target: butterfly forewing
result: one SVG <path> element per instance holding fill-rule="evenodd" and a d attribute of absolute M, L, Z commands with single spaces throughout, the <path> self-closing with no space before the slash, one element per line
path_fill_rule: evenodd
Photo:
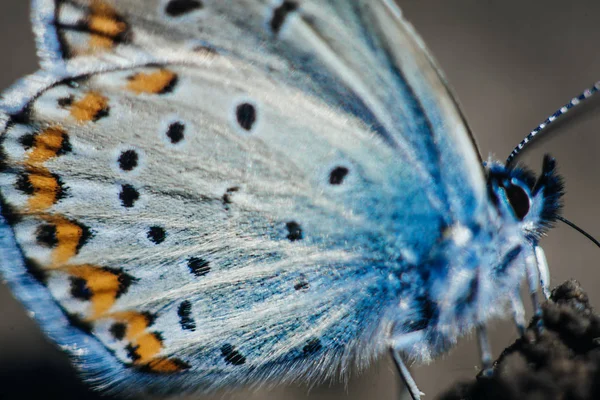
<path fill-rule="evenodd" d="M 439 186 L 435 194 L 439 210 L 449 217 L 446 223 L 467 218 L 484 200 L 483 177 L 473 145 L 470 141 L 462 118 L 426 48 L 391 0 L 363 1 L 314 0 L 294 1 L 269 1 L 249 0 L 236 2 L 163 0 L 146 2 L 142 13 L 136 1 L 68 1 L 44 0 L 48 12 L 40 13 L 37 32 L 42 47 L 49 50 L 45 60 L 52 65 L 62 64 L 64 59 L 115 54 L 137 58 L 144 52 L 156 54 L 164 47 L 182 53 L 195 52 L 203 54 L 224 53 L 263 68 L 263 73 L 320 98 L 359 118 L 398 149 L 399 155 L 420 170 L 424 184 L 430 187 Z M 456 186 L 468 187 L 469 191 L 454 192 Z"/>

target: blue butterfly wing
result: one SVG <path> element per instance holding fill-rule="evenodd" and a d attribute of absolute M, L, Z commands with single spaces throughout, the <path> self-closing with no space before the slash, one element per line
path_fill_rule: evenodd
<path fill-rule="evenodd" d="M 90 66 L 79 75 L 45 83 L 42 73 L 29 79 L 37 94 L 18 107 L 7 100 L 2 143 L 5 167 L 0 175 L 4 214 L 9 220 L 16 244 L 26 259 L 1 265 L 14 292 L 39 319 L 52 338 L 72 352 L 91 381 L 101 379 L 107 386 L 143 390 L 145 384 L 161 391 L 216 387 L 274 379 L 320 378 L 337 374 L 355 359 L 379 353 L 386 342 L 374 339 L 382 327 L 383 297 L 388 264 L 386 248 L 394 249 L 396 238 L 386 233 L 396 221 L 386 215 L 409 201 L 425 203 L 428 199 L 415 188 L 396 193 L 396 181 L 419 180 L 412 171 L 398 167 L 395 150 L 359 121 L 340 114 L 295 89 L 268 80 L 260 71 L 221 56 L 209 65 L 146 64 L 108 71 Z M 238 104 L 256 111 L 256 120 L 240 119 Z M 98 339 L 105 347 L 103 353 L 88 345 Z M 56 302 L 69 317 L 55 318 Z M 143 94 L 139 90 L 155 89 L 159 83 L 170 88 Z M 211 102 L 194 103 L 197 97 L 211 97 Z"/>
<path fill-rule="evenodd" d="M 386 300 L 383 270 L 400 258 L 416 264 L 439 238 L 442 227 L 466 219 L 485 204 L 483 175 L 461 117 L 431 59 L 409 25 L 403 21 L 394 6 L 386 2 L 285 2 L 277 4 L 248 1 L 235 7 L 221 2 L 203 2 L 201 9 L 168 8 L 176 2 L 158 2 L 140 11 L 138 2 L 37 1 L 36 25 L 44 64 L 52 73 L 34 76 L 8 95 L 2 107 L 7 112 L 6 149 L 15 149 L 23 141 L 12 125 L 31 97 L 59 98 L 54 92 L 77 96 L 110 88 L 108 81 L 92 84 L 61 79 L 97 74 L 102 81 L 102 72 L 123 69 L 131 75 L 154 73 L 148 64 L 182 63 L 191 58 L 224 82 L 247 67 L 249 82 L 262 82 L 266 94 L 281 92 L 281 115 L 300 114 L 301 105 L 311 104 L 304 124 L 297 120 L 280 120 L 280 139 L 272 133 L 270 143 L 302 170 L 322 175 L 301 194 L 291 172 L 273 163 L 247 182 L 264 182 L 277 177 L 284 182 L 276 196 L 245 197 L 244 187 L 215 185 L 221 192 L 213 198 L 222 213 L 241 204 L 263 204 L 275 221 L 248 219 L 239 224 L 243 235 L 259 233 L 278 240 L 260 241 L 251 258 L 232 251 L 228 258 L 248 262 L 249 270 L 240 269 L 240 285 L 210 286 L 209 294 L 188 300 L 195 306 L 209 299 L 227 299 L 220 307 L 205 308 L 215 321 L 233 311 L 226 307 L 247 306 L 242 323 L 255 324 L 235 343 L 208 344 L 209 353 L 204 357 L 202 344 L 180 336 L 172 348 L 189 348 L 184 352 L 175 350 L 159 368 L 177 368 L 176 356 L 193 365 L 187 356 L 196 353 L 206 374 L 198 379 L 205 387 L 210 379 L 215 386 L 271 377 L 291 380 L 301 375 L 316 377 L 331 375 L 357 358 L 365 362 L 387 345 L 380 337 Z M 165 386 L 162 390 L 191 388 L 198 382 L 176 376 L 159 378 L 122 365 L 112 354 L 124 350 L 115 345 L 109 352 L 104 339 L 99 342 L 70 325 L 46 288 L 25 272 L 26 266 L 14 249 L 20 247 L 30 257 L 29 243 L 15 237 L 4 223 L 2 240 L 13 256 L 3 260 L 2 270 L 18 296 L 36 314 L 51 336 L 78 357 L 97 385 L 115 386 L 115 382 Z M 269 305 L 264 301 L 281 294 L 292 307 L 286 315 L 267 319 L 279 328 L 260 333 L 261 318 L 251 319 L 252 305 Z M 104 244 L 111 254 L 142 259 L 145 253 L 132 257 L 126 247 L 134 221 L 113 222 L 123 229 L 122 242 Z M 90 217 L 98 238 L 111 230 L 93 210 L 82 211 L 66 205 L 63 214 L 75 218 Z M 154 309 L 179 318 L 179 323 L 185 332 L 186 302 L 156 302 Z M 313 153 L 302 157 L 290 152 L 297 144 L 293 132 L 314 140 Z M 82 144 L 89 146 L 102 139 L 103 132 L 74 127 Z M 303 220 L 282 219 L 277 210 L 284 204 L 299 205 L 299 216 L 313 215 Z M 322 288 L 322 296 L 301 302 L 295 297 L 308 283 Z M 187 267 L 201 277 L 207 270 L 206 259 L 187 259 Z M 240 69 L 225 75 L 212 60 L 221 56 Z M 282 270 L 265 282 L 249 273 L 261 274 L 260 266 Z M 297 253 L 284 251 L 306 237 L 305 243 L 317 247 Z M 196 110 L 201 115 L 206 103 L 171 102 Z M 97 324 L 96 332 L 105 338 L 114 325 Z M 246 102 L 244 124 L 251 124 L 253 104 Z M 123 294 L 120 305 L 133 307 L 136 298 Z M 40 113 L 39 125 L 52 124 L 52 114 Z M 258 369 L 251 365 L 253 350 L 263 357 Z M 198 95 L 205 78 L 190 78 Z M 168 204 L 171 198 L 156 196 L 156 204 Z M 306 319 L 297 321 L 294 301 Z M 139 293 L 138 305 L 152 302 Z M 333 193 L 319 187 L 319 183 L 332 186 Z M 67 183 L 71 177 L 57 164 Z M 117 124 L 115 140 L 124 135 Z M 132 272 L 131 277 L 117 276 L 121 281 L 138 277 Z M 237 287 L 235 304 L 229 292 Z M 329 159 L 319 152 L 324 149 L 332 153 Z M 319 141 L 329 136 L 329 148 Z M 107 280 L 114 278 L 114 270 L 108 270 Z M 285 95 L 293 89 L 304 95 Z M 335 349 L 335 339 L 343 347 L 347 350 Z M 285 193 L 295 193 L 285 203 Z M 72 108 L 68 100 L 58 103 Z M 200 191 L 191 186 L 186 193 Z M 232 158 L 250 160 L 247 155 Z M 310 323 L 323 329 L 310 329 Z M 214 372 L 208 366 L 220 365 Z M 297 199 L 307 197 L 305 205 Z M 199 215 L 214 215 L 200 210 Z"/>

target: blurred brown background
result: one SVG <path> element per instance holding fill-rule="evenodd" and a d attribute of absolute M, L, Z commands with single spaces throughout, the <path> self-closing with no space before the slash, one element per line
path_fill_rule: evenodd
<path fill-rule="evenodd" d="M 470 0 L 456 1 L 439 0 L 419 1 L 400 1 L 404 13 L 422 35 L 444 70 L 463 106 L 485 159 L 490 153 L 503 160 L 525 134 L 547 116 L 600 77 L 600 3 L 596 0 L 569 2 L 558 0 L 535 1 L 507 0 L 496 2 Z M 49 344 L 5 287 L 0 286 L 0 399 L 78 399 L 97 398 L 78 383 L 64 357 Z M 547 152 L 556 157 L 567 184 L 565 216 L 600 238 L 600 205 L 598 199 L 600 191 L 600 100 L 560 125 L 551 136 L 520 159 L 538 172 L 543 154 Z M 547 253 L 554 284 L 573 277 L 581 281 L 595 305 L 600 306 L 600 292 L 596 289 L 600 281 L 600 250 L 572 229 L 559 224 L 542 243 Z M 267 392 L 222 394 L 214 398 L 259 399 L 395 399 L 400 388 L 390 362 L 383 361 L 359 376 L 355 376 L 348 385 L 332 385 L 309 390 L 305 387 L 282 388 Z M 36 70 L 36 59 L 28 17 L 28 0 L 0 0 L 0 88 L 5 88 L 18 78 Z M 452 353 L 428 366 L 415 366 L 413 375 L 430 400 L 457 380 L 473 377 L 478 370 L 478 354 L 474 340 L 464 339 Z M 496 355 L 517 337 L 509 322 L 495 322 L 490 329 L 493 348 Z"/>

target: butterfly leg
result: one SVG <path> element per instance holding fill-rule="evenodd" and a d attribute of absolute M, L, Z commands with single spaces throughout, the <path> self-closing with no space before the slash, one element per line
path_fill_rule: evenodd
<path fill-rule="evenodd" d="M 413 400 L 420 400 L 423 393 L 418 388 L 416 384 L 402 358 L 399 351 L 392 347 L 391 350 L 392 356 L 398 371 L 412 399 Z"/>
<path fill-rule="evenodd" d="M 481 361 L 482 369 L 484 375 L 490 375 L 492 371 L 492 358 L 487 331 L 487 326 L 483 323 L 479 323 L 477 327 L 477 333 L 479 345 Z"/>
<path fill-rule="evenodd" d="M 424 395 L 418 388 L 402 358 L 401 354 L 404 350 L 409 348 L 422 341 L 423 339 L 423 331 L 416 331 L 409 333 L 400 335 L 393 337 L 390 343 L 390 351 L 398 371 L 412 399 L 413 400 L 420 400 L 422 395 Z"/>
<path fill-rule="evenodd" d="M 522 336 L 525 334 L 525 313 L 524 306 L 522 300 L 518 291 L 516 291 L 511 298 L 511 302 L 513 313 L 513 319 L 515 323 L 519 335 Z"/>
<path fill-rule="evenodd" d="M 538 293 L 540 286 L 540 273 L 535 246 L 531 255 L 527 257 L 526 263 L 528 288 L 529 288 L 532 304 L 534 311 L 534 317 L 537 321 L 537 329 L 540 330 L 543 326 L 541 305 L 540 305 L 538 297 Z"/>
<path fill-rule="evenodd" d="M 535 256 L 539 274 L 541 288 L 546 300 L 550 298 L 550 290 L 549 286 L 550 282 L 550 275 L 546 257 L 543 249 L 539 246 L 534 246 Z"/>

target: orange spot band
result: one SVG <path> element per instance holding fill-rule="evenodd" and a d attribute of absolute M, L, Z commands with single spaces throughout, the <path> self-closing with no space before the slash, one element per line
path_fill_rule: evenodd
<path fill-rule="evenodd" d="M 98 120 L 99 116 L 108 111 L 108 99 L 97 92 L 90 92 L 85 95 L 83 99 L 73 103 L 70 110 L 71 116 L 81 123 Z"/>
<path fill-rule="evenodd" d="M 82 53 L 93 54 L 99 50 L 103 50 L 112 49 L 116 44 L 120 37 L 126 33 L 129 28 L 127 23 L 123 21 L 115 9 L 103 1 L 97 0 L 93 0 L 92 2 L 87 20 L 87 27 L 90 32 L 88 51 Z"/>
<path fill-rule="evenodd" d="M 59 216 L 44 216 L 43 219 L 56 227 L 56 234 L 57 244 L 53 251 L 52 255 L 53 267 L 59 267 L 63 265 L 76 255 L 85 231 L 82 226 L 63 217 Z"/>
<path fill-rule="evenodd" d="M 93 54 L 95 50 L 102 49 L 111 49 L 114 45 L 115 42 L 111 39 L 101 35 L 96 34 L 92 34 L 89 41 L 89 45 L 91 52 L 89 53 Z"/>
<path fill-rule="evenodd" d="M 27 179 L 33 190 L 33 194 L 28 200 L 28 207 L 30 211 L 37 212 L 43 211 L 56 203 L 62 190 L 59 180 L 47 168 L 43 167 L 44 163 L 58 156 L 59 152 L 68 144 L 66 132 L 62 128 L 57 126 L 53 126 L 45 129 L 35 136 L 32 149 L 28 153 L 24 163 L 28 172 Z"/>
<path fill-rule="evenodd" d="M 90 300 L 92 304 L 92 319 L 102 316 L 113 306 L 119 293 L 120 284 L 119 275 L 113 271 L 100 268 L 96 266 L 84 264 L 65 268 L 65 271 L 72 276 L 80 278 L 85 280 L 88 288 L 92 291 L 92 296 Z"/>
<path fill-rule="evenodd" d="M 61 188 L 57 178 L 51 175 L 47 169 L 43 168 L 37 168 L 35 173 L 29 174 L 27 178 L 33 188 L 33 195 L 28 200 L 28 207 L 30 211 L 39 212 L 51 207 L 58 199 Z"/>
<path fill-rule="evenodd" d="M 125 312 L 113 313 L 109 317 L 124 323 L 127 325 L 126 338 L 131 341 L 135 341 L 138 337 L 144 334 L 150 323 L 150 321 L 147 315 L 141 313 L 130 311 Z"/>
<path fill-rule="evenodd" d="M 136 353 L 140 358 L 134 362 L 137 364 L 145 364 L 149 362 L 159 353 L 162 348 L 162 342 L 156 334 L 152 333 L 146 333 L 140 337 L 135 341 Z"/>
<path fill-rule="evenodd" d="M 46 129 L 40 133 L 35 138 L 34 145 L 32 150 L 28 155 L 26 163 L 33 166 L 42 164 L 52 158 L 55 157 L 62 147 L 66 139 L 66 133 L 62 128 L 54 126 Z"/>
<path fill-rule="evenodd" d="M 137 357 L 134 361 L 135 365 L 147 368 L 150 372 L 165 373 L 172 373 L 182 371 L 190 367 L 179 359 L 172 359 L 157 356 L 163 348 L 162 340 L 158 334 L 154 332 L 147 332 L 151 322 L 151 318 L 148 314 L 130 311 L 112 313 L 101 318 L 109 318 L 120 322 L 127 325 L 125 337 L 133 349 Z"/>
<path fill-rule="evenodd" d="M 114 16 L 98 15 L 94 15 L 89 18 L 88 25 L 89 29 L 97 33 L 114 38 L 126 31 L 127 25 L 123 22 L 116 20 Z"/>
<path fill-rule="evenodd" d="M 150 372 L 161 373 L 174 373 L 183 371 L 190 366 L 177 359 L 171 359 L 163 357 L 157 357 L 147 363 L 146 367 L 148 368 Z"/>
<path fill-rule="evenodd" d="M 127 88 L 137 94 L 156 94 L 163 93 L 169 89 L 177 80 L 177 76 L 174 72 L 164 69 L 159 70 L 159 71 L 151 73 L 139 73 L 132 76 L 127 84 Z"/>

